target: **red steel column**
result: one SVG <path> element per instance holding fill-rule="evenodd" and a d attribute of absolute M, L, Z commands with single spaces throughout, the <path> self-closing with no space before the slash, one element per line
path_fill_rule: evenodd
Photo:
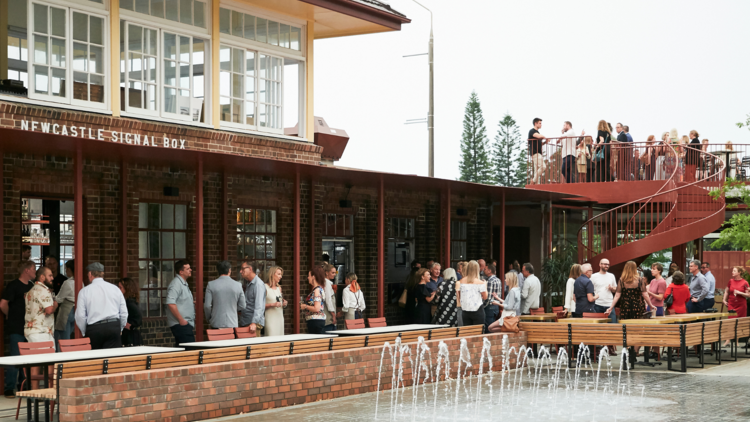
<path fill-rule="evenodd" d="M 4 216 L 4 195 L 3 172 L 4 165 L 0 169 L 0 216 Z M 5 256 L 4 253 L 0 253 L 0 296 L 2 296 L 2 292 L 5 284 L 4 265 Z M 5 356 L 4 351 L 5 351 L 4 334 L 4 324 L 0 324 L 0 356 Z M 4 240 L 4 219 L 0 218 L 0 239 Z M 0 383 L 4 384 L 4 370 L 0 372 Z M 0 148 L 0 164 L 1 166 L 4 156 L 3 151 Z"/>
<path fill-rule="evenodd" d="M 76 146 L 76 155 L 74 161 L 74 256 L 76 263 L 74 272 L 75 288 L 75 298 L 77 303 L 78 295 L 83 286 L 83 270 L 87 263 L 83 262 L 83 224 L 84 220 L 83 211 L 83 183 L 82 172 L 83 166 L 82 147 L 79 140 Z M 80 330 L 76 323 L 75 330 L 75 338 L 82 338 Z"/>
<path fill-rule="evenodd" d="M 300 224 L 301 214 L 300 209 L 301 205 L 300 184 L 300 175 L 298 170 L 295 174 L 294 185 L 294 211 L 293 234 L 293 312 L 293 321 L 294 333 L 297 334 L 300 332 L 300 276 L 301 272 L 300 263 Z"/>
<path fill-rule="evenodd" d="M 377 314 L 379 318 L 385 316 L 385 304 L 384 281 L 385 262 L 384 257 L 384 232 L 385 228 L 384 217 L 384 181 L 381 174 L 379 181 L 378 196 L 377 234 L 377 280 L 377 295 L 378 299 L 377 310 Z"/>
<path fill-rule="evenodd" d="M 204 315 L 203 316 L 204 292 L 203 280 L 204 282 L 203 242 L 203 158 L 200 154 L 198 158 L 196 177 L 196 251 L 196 256 L 195 273 L 194 277 L 196 289 L 196 341 L 203 341 Z"/>
<path fill-rule="evenodd" d="M 444 249 L 444 261 L 441 268 L 446 268 L 450 267 L 451 263 L 451 197 L 450 199 L 451 193 L 450 186 L 447 186 L 445 192 L 445 224 L 446 224 L 444 240 L 445 240 Z"/>
<path fill-rule="evenodd" d="M 221 253 L 222 259 L 227 260 L 229 259 L 228 254 L 228 232 L 229 228 L 228 215 L 228 178 L 225 170 L 222 175 L 223 180 L 222 195 L 223 202 L 222 205 L 222 218 Z"/>
<path fill-rule="evenodd" d="M 127 219 L 128 213 L 127 188 L 128 184 L 127 183 L 128 174 L 127 161 L 121 159 L 120 176 L 121 221 L 121 248 L 120 253 L 121 277 L 124 278 L 128 275 L 127 245 L 128 241 L 128 230 Z"/>
<path fill-rule="evenodd" d="M 503 297 L 505 290 L 505 272 L 506 264 L 504 260 L 505 254 L 505 217 L 506 213 L 505 208 L 505 190 L 503 189 L 502 197 L 501 202 L 501 212 L 500 243 L 500 252 L 498 261 L 499 267 L 497 270 L 497 274 L 500 279 L 501 283 L 501 291 L 500 296 Z"/>
<path fill-rule="evenodd" d="M 310 269 L 314 267 L 316 262 L 315 249 L 316 242 L 315 231 L 316 226 L 315 221 L 315 180 L 311 178 L 310 181 L 310 206 L 309 223 L 310 227 L 309 248 L 310 248 L 309 253 L 310 254 L 309 258 L 310 262 L 309 261 Z"/>

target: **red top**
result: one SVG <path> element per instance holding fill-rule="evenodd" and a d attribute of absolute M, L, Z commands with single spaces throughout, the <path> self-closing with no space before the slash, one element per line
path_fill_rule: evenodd
<path fill-rule="evenodd" d="M 748 287 L 748 282 L 743 279 L 738 280 L 730 279 L 725 294 L 727 298 L 727 302 L 730 309 L 736 309 L 747 306 L 746 298 L 742 296 L 735 296 L 734 294 L 735 290 L 746 292 Z"/>
<path fill-rule="evenodd" d="M 671 293 L 673 296 L 673 304 L 668 308 L 674 312 L 679 314 L 683 314 L 687 313 L 686 302 L 691 299 L 690 288 L 686 285 L 677 285 L 673 283 L 668 286 L 665 293 L 665 298 Z"/>

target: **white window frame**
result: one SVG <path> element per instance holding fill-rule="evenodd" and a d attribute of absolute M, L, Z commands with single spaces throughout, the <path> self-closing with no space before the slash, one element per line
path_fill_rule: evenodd
<path fill-rule="evenodd" d="M 228 129 L 242 133 L 255 134 L 266 134 L 283 135 L 285 139 L 306 140 L 307 114 L 307 101 L 306 97 L 307 89 L 306 71 L 307 67 L 306 54 L 306 22 L 276 15 L 256 9 L 247 7 L 237 3 L 221 1 L 220 7 L 234 11 L 248 14 L 301 28 L 300 51 L 251 40 L 239 36 L 222 33 L 220 35 L 220 45 L 255 52 L 256 56 L 256 70 L 255 77 L 256 89 L 255 102 L 256 112 L 255 125 L 241 124 L 220 120 L 220 129 Z M 281 128 L 275 128 L 263 127 L 258 124 L 260 117 L 258 113 L 260 100 L 260 93 L 259 89 L 261 79 L 259 69 L 260 55 L 267 55 L 282 59 L 281 76 Z M 284 103 L 284 94 L 286 87 L 286 82 L 284 78 L 284 63 L 287 58 L 299 61 L 301 66 L 298 81 L 299 93 L 297 106 L 298 114 L 298 135 L 294 137 L 284 135 L 284 116 L 286 108 L 290 106 Z M 216 75 L 219 76 L 220 69 L 216 69 Z"/>
<path fill-rule="evenodd" d="M 159 93 L 161 78 L 160 66 L 159 61 L 161 56 L 160 51 L 161 47 L 161 38 L 159 28 L 155 26 L 149 26 L 139 22 L 130 22 L 123 20 L 125 24 L 124 40 L 120 42 L 126 47 L 125 56 L 124 72 L 121 63 L 120 73 L 124 73 L 124 81 L 123 100 L 125 107 L 125 112 L 140 115 L 156 117 L 160 117 L 161 103 L 161 97 Z M 131 108 L 128 95 L 129 85 L 129 76 L 128 65 L 130 51 L 128 50 L 129 28 L 130 24 L 136 25 L 142 28 L 156 31 L 157 45 L 156 64 L 157 68 L 156 75 L 156 110 L 151 110 L 144 108 Z M 147 54 L 141 53 L 143 57 Z"/>
<path fill-rule="evenodd" d="M 28 98 L 34 100 L 72 105 L 77 109 L 110 110 L 110 54 L 109 15 L 104 5 L 92 2 L 83 3 L 73 0 L 72 4 L 60 1 L 51 1 L 29 0 L 27 4 L 27 22 L 28 52 L 27 71 L 29 83 L 28 90 Z M 46 94 L 39 94 L 35 93 L 34 59 L 35 50 L 34 39 L 34 7 L 35 3 L 47 7 L 64 8 L 66 21 L 65 36 L 66 59 L 65 70 L 66 92 L 64 97 L 56 97 Z M 74 87 L 73 76 L 73 36 L 72 31 L 74 11 L 98 17 L 103 19 L 103 43 L 104 85 L 104 97 L 102 103 L 79 100 L 74 100 L 72 95 Z"/>
<path fill-rule="evenodd" d="M 160 112 L 163 117 L 179 120 L 200 123 L 192 119 L 192 101 L 195 90 L 193 71 L 193 48 L 195 36 L 182 34 L 176 31 L 171 31 L 168 29 L 162 29 L 160 33 L 161 48 L 157 48 L 161 62 L 161 86 L 162 106 Z M 166 86 L 166 70 L 165 61 L 172 61 L 178 63 L 184 63 L 179 58 L 179 38 L 185 37 L 190 39 L 188 56 L 189 56 L 188 68 L 190 73 L 189 80 L 189 88 L 179 88 L 180 70 L 179 65 L 175 70 L 176 85 Z M 178 91 L 187 89 L 189 92 L 189 112 L 187 116 L 180 113 L 180 103 L 175 104 L 176 113 L 166 112 L 166 97 L 165 90 L 169 88 L 176 90 L 175 98 L 179 97 Z M 177 49 L 176 59 L 167 58 L 164 48 L 165 37 L 167 33 L 176 37 L 177 43 L 175 48 Z M 210 67 L 210 48 L 211 40 L 205 38 L 204 63 L 204 71 Z M 208 76 L 204 73 L 204 91 L 203 101 L 204 109 L 207 109 L 206 102 L 206 98 L 212 98 L 205 94 L 210 91 L 208 88 Z M 206 115 L 202 116 L 206 121 Z"/>
<path fill-rule="evenodd" d="M 179 122 L 195 126 L 208 127 L 213 127 L 211 122 L 213 94 L 211 81 L 214 70 L 212 68 L 212 40 L 210 32 L 210 11 L 208 11 L 208 29 L 201 28 L 168 20 L 163 18 L 158 18 L 121 8 L 120 13 L 120 21 L 126 23 L 126 35 L 128 24 L 133 24 L 157 30 L 158 45 L 157 50 L 157 108 L 156 112 L 150 110 L 131 108 L 126 100 L 125 109 L 121 111 L 128 117 L 141 118 L 156 118 L 160 121 L 168 121 Z M 165 70 L 164 63 L 164 32 L 191 38 L 190 59 L 192 73 L 192 63 L 193 57 L 192 38 L 200 38 L 205 40 L 204 65 L 204 92 L 203 111 L 202 115 L 204 122 L 193 121 L 191 116 L 186 116 L 165 112 L 164 75 Z M 192 97 L 194 90 L 194 82 L 191 76 L 191 86 L 190 91 Z M 127 76 L 126 74 L 124 95 L 127 100 Z M 127 50 L 127 43 L 123 42 Z"/>
<path fill-rule="evenodd" d="M 242 116 L 241 120 L 246 121 L 247 114 L 244 108 L 247 101 L 245 97 L 247 90 L 246 82 L 248 77 L 246 68 L 247 58 L 247 52 L 253 53 L 256 57 L 254 61 L 255 65 L 255 72 L 253 76 L 254 82 L 254 97 L 253 101 L 254 107 L 254 118 L 255 124 L 251 125 L 244 123 L 239 123 L 223 120 L 220 114 L 220 121 L 222 126 L 238 129 L 246 129 L 257 130 L 257 120 L 258 122 L 257 109 L 258 96 L 257 89 L 257 78 L 258 80 L 257 69 L 258 53 L 253 50 L 227 43 L 221 43 L 220 50 L 225 47 L 230 49 L 230 57 L 234 48 L 243 52 L 243 63 L 242 70 L 245 95 L 243 95 L 242 104 L 243 102 Z M 219 84 L 220 89 L 218 94 L 221 114 L 221 99 L 226 97 L 221 94 L 221 79 L 222 69 L 220 68 L 217 73 L 220 80 Z M 233 99 L 231 84 L 229 96 L 230 106 Z M 230 70 L 230 85 L 232 81 L 231 75 L 235 73 L 233 70 Z"/>

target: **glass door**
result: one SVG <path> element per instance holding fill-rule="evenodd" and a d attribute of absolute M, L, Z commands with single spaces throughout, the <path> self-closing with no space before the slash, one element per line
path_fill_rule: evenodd
<path fill-rule="evenodd" d="M 57 257 L 60 265 L 59 272 L 64 274 L 64 266 L 67 261 L 74 258 L 74 202 L 69 200 L 47 199 L 28 197 L 23 197 L 21 207 L 21 233 L 22 259 L 29 259 L 35 262 L 37 268 L 44 264 L 44 258 L 49 255 Z"/>

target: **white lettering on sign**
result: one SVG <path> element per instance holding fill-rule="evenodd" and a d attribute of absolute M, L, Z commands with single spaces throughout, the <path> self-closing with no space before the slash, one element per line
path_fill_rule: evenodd
<path fill-rule="evenodd" d="M 107 138 L 104 129 L 95 129 L 77 126 L 68 126 L 64 124 L 23 120 L 21 122 L 21 130 L 35 132 L 40 131 L 44 133 L 52 133 L 58 135 L 85 138 L 102 141 L 109 140 L 113 142 L 139 146 L 154 147 L 160 146 L 156 135 L 143 133 L 136 133 L 112 131 Z M 170 138 L 164 134 L 161 147 L 173 149 L 186 149 L 186 139 Z"/>

